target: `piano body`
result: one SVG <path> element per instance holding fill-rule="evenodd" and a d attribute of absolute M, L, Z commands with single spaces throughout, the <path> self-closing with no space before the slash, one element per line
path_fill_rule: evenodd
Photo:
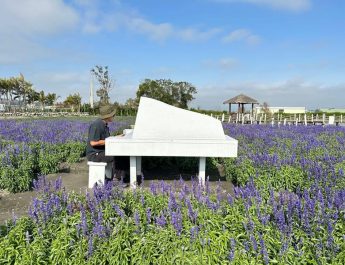
<path fill-rule="evenodd" d="M 105 141 L 105 154 L 108 156 L 130 156 L 130 186 L 136 188 L 136 176 L 141 174 L 141 156 L 162 156 L 199 157 L 199 183 L 203 185 L 205 182 L 205 177 L 206 157 L 236 157 L 237 153 L 238 141 L 224 134 L 224 130 L 220 121 L 209 116 L 178 108 L 150 98 L 145 97 L 141 97 L 134 127 L 132 130 L 126 129 L 123 136 L 108 137 Z"/>

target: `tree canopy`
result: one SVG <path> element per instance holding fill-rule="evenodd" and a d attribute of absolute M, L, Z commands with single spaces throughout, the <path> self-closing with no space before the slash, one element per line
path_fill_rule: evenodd
<path fill-rule="evenodd" d="M 77 108 L 78 108 L 80 112 L 81 98 L 81 97 L 79 93 L 75 93 L 73 94 L 68 95 L 64 102 L 63 103 L 68 106 L 74 108 L 72 109 Z"/>
<path fill-rule="evenodd" d="M 169 79 L 161 79 L 157 80 L 145 79 L 145 81 L 140 84 L 138 89 L 136 93 L 137 101 L 139 100 L 141 96 L 145 96 L 156 99 L 171 105 L 178 107 L 188 109 L 188 103 L 194 99 L 194 96 L 197 92 L 196 88 L 191 84 L 187 82 L 182 81 L 178 82 L 174 82 Z"/>
<path fill-rule="evenodd" d="M 0 100 L 4 98 L 4 99 L 9 100 L 17 100 L 24 103 L 24 105 L 30 100 L 29 96 L 32 92 L 33 91 L 31 83 L 27 82 L 22 74 L 20 74 L 19 77 L 13 77 L 6 79 L 0 79 Z"/>

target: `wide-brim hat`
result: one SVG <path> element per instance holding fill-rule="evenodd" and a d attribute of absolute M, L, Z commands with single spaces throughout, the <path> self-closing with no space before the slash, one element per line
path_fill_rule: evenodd
<path fill-rule="evenodd" d="M 114 117 L 116 112 L 116 108 L 115 110 L 114 106 L 110 105 L 104 105 L 106 106 L 101 106 L 100 109 L 100 118 L 102 119 L 111 118 L 109 117 Z"/>

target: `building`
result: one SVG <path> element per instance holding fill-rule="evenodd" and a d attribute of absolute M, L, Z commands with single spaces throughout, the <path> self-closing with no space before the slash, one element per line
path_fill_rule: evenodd
<path fill-rule="evenodd" d="M 274 114 L 275 113 L 293 114 L 302 114 L 306 113 L 306 107 L 268 107 L 269 111 Z M 262 107 L 255 107 L 255 113 L 258 114 L 262 113 Z"/>
<path fill-rule="evenodd" d="M 322 108 L 318 110 L 318 112 L 327 113 L 345 113 L 345 108 Z"/>

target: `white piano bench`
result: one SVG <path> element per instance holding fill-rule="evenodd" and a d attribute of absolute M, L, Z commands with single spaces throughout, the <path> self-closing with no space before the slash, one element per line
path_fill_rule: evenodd
<path fill-rule="evenodd" d="M 111 163 L 107 164 L 106 162 L 96 162 L 88 161 L 87 163 L 89 167 L 88 186 L 88 188 L 93 188 L 95 184 L 100 185 L 104 185 L 106 174 L 110 179 L 111 177 Z"/>

